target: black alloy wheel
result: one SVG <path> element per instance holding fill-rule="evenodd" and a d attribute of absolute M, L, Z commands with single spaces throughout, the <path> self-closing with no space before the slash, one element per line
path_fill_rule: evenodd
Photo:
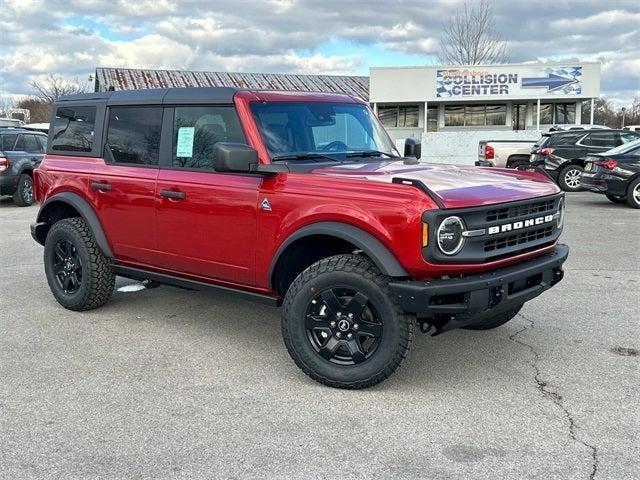
<path fill-rule="evenodd" d="M 363 362 L 373 355 L 380 342 L 383 326 L 378 314 L 366 295 L 359 291 L 346 287 L 326 289 L 310 301 L 307 310 L 305 323 L 308 338 L 314 348 L 324 359 L 339 365 L 351 365 Z"/>
<path fill-rule="evenodd" d="M 70 240 L 60 240 L 55 245 L 54 250 L 52 270 L 59 287 L 66 295 L 71 295 L 77 292 L 80 288 L 82 280 L 82 262 L 79 256 L 77 247 Z"/>

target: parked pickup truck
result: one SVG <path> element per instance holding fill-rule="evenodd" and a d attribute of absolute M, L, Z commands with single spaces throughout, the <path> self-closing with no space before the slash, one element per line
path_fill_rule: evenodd
<path fill-rule="evenodd" d="M 529 163 L 530 152 L 532 147 L 537 142 L 534 140 L 490 140 L 479 142 L 478 155 L 478 159 L 475 163 L 476 166 L 483 166 L 509 168 L 515 168 Z"/>
<path fill-rule="evenodd" d="M 211 289 L 278 306 L 282 304 L 282 334 L 288 352 L 297 365 L 314 380 L 333 387 L 362 388 L 376 384 L 391 375 L 407 355 L 415 325 L 435 335 L 455 328 L 482 330 L 496 328 L 515 317 L 524 304 L 560 282 L 569 247 L 558 243 L 564 220 L 564 193 L 542 173 L 536 172 L 417 163 L 415 144 L 407 142 L 403 158 L 367 104 L 348 95 L 240 90 L 229 88 L 189 88 L 91 93 L 61 98 L 54 106 L 47 154 L 35 173 L 36 199 L 43 204 L 31 229 L 33 238 L 44 246 L 44 269 L 52 294 L 63 307 L 76 311 L 98 308 L 111 298 L 116 275 L 192 289 Z M 252 328 L 238 316 L 237 329 Z M 238 362 L 252 359 L 238 350 Z"/>

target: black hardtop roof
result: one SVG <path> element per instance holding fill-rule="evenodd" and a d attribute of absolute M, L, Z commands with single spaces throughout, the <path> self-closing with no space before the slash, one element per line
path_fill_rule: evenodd
<path fill-rule="evenodd" d="M 22 133 L 26 133 L 40 135 L 47 136 L 47 134 L 41 131 L 19 127 L 5 126 L 0 126 L 0 134 L 3 133 L 15 133 L 13 134 Z"/>
<path fill-rule="evenodd" d="M 105 101 L 109 104 L 117 105 L 164 104 L 232 103 L 234 95 L 239 89 L 231 87 L 190 87 L 184 88 L 146 89 L 95 92 L 63 96 L 55 103 L 72 102 Z"/>

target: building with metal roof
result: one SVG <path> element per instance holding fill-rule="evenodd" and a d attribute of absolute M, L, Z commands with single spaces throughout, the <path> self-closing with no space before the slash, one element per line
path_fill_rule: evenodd
<path fill-rule="evenodd" d="M 369 96 L 369 77 L 361 76 L 313 75 L 258 73 L 220 72 L 165 70 L 113 68 L 107 68 L 97 67 L 95 77 L 95 91 L 111 91 L 157 88 L 186 87 L 233 87 L 245 89 L 297 91 L 306 91 L 342 93 L 354 96 L 368 102 Z"/>

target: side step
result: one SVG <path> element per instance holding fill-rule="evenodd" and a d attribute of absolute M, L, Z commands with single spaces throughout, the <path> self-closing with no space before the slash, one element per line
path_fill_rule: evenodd
<path fill-rule="evenodd" d="M 112 266 L 113 272 L 117 275 L 140 281 L 147 280 L 151 280 L 159 283 L 192 290 L 222 292 L 241 297 L 251 301 L 256 302 L 274 307 L 279 307 L 282 303 L 280 299 L 270 296 L 224 286 L 217 285 L 196 280 L 150 271 L 142 269 L 114 264 Z"/>

